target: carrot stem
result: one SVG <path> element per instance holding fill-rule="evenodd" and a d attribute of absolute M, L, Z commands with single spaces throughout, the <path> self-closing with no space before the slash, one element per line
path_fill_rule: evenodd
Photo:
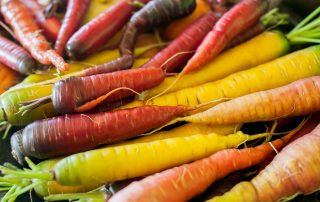
<path fill-rule="evenodd" d="M 305 25 L 317 15 L 320 13 L 320 7 L 319 7 L 315 10 L 308 16 L 297 25 L 290 33 L 292 33 L 299 29 Z"/>

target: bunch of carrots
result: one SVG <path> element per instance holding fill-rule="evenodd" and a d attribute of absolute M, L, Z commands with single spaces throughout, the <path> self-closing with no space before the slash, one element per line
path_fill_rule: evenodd
<path fill-rule="evenodd" d="M 46 201 L 90 201 L 94 202 L 159 201 L 233 201 L 256 202 L 290 200 L 299 195 L 309 195 L 315 201 L 320 185 L 320 82 L 320 6 L 296 24 L 291 23 L 290 16 L 282 11 L 283 2 L 279 0 L 174 0 L 52 0 L 45 3 L 35 0 L 1 0 L 0 5 L 0 129 L 3 133 L 3 139 L 10 138 L 8 146 L 16 163 L 0 162 L 0 190 L 1 202 L 21 201 L 28 192 L 34 191 L 38 197 Z"/>

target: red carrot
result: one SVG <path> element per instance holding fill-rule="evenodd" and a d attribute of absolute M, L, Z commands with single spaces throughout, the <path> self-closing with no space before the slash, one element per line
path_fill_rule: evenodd
<path fill-rule="evenodd" d="M 69 40 L 66 46 L 66 50 L 69 56 L 75 58 L 80 59 L 85 57 L 100 48 L 120 30 L 130 18 L 132 14 L 138 8 L 133 5 L 131 0 L 122 0 L 116 4 L 79 29 Z M 144 3 L 150 2 L 148 0 L 139 0 L 139 2 Z"/>
<path fill-rule="evenodd" d="M 34 122 L 22 130 L 15 133 L 11 138 L 12 154 L 21 162 L 25 161 L 23 156 L 31 156 L 41 159 L 84 151 L 95 148 L 100 145 L 124 140 L 130 138 L 158 127 L 166 123 L 176 117 L 184 114 L 189 108 L 181 106 L 169 107 L 145 106 L 144 107 L 134 108 L 126 110 L 120 110 L 112 112 L 108 112 L 93 114 L 78 114 L 61 116 Z"/>
<path fill-rule="evenodd" d="M 137 37 L 140 32 L 155 26 L 159 26 L 170 22 L 175 19 L 183 17 L 189 14 L 194 10 L 196 5 L 194 0 L 160 0 L 156 1 L 152 1 L 145 6 L 140 10 L 132 16 L 124 32 L 123 37 L 120 43 L 119 48 L 121 55 L 133 55 L 133 51 L 134 47 Z"/>
<path fill-rule="evenodd" d="M 165 48 L 157 54 L 150 60 L 144 65 L 141 67 L 162 67 L 167 72 L 171 72 L 175 70 L 179 67 L 186 63 L 188 59 L 192 56 L 193 51 L 195 51 L 198 46 L 201 42 L 205 36 L 212 28 L 219 17 L 218 15 L 212 12 L 209 12 L 201 17 L 192 24 L 181 34 Z M 182 53 L 179 55 L 177 54 Z"/>
<path fill-rule="evenodd" d="M 36 63 L 27 51 L 18 45 L 2 36 L 0 36 L 0 62 L 20 73 L 23 74 L 29 74 L 33 72 L 36 68 L 37 67 Z"/>
<path fill-rule="evenodd" d="M 247 29 L 258 21 L 261 16 L 269 10 L 275 7 L 279 4 L 281 0 L 263 1 L 265 0 L 243 0 L 235 6 L 226 13 L 216 24 L 212 30 L 205 38 L 197 49 L 194 55 L 183 69 L 183 73 L 188 73 L 198 69 L 212 59 L 218 55 L 233 38 L 241 32 Z"/>
<path fill-rule="evenodd" d="M 55 51 L 51 49 L 50 44 L 46 41 L 45 37 L 41 34 L 39 28 L 35 22 L 32 15 L 28 9 L 18 0 L 1 0 L 1 11 L 4 16 L 7 23 L 11 25 L 17 38 L 22 45 L 27 49 L 36 60 L 43 64 L 52 64 L 60 70 L 68 70 L 69 66 L 65 62 L 62 57 L 58 55 Z"/>
<path fill-rule="evenodd" d="M 151 176 L 147 177 L 140 181 L 132 183 L 111 197 L 110 202 L 121 201 L 129 201 L 136 202 L 148 201 L 151 199 L 154 201 L 187 201 L 196 195 L 201 193 L 207 189 L 213 182 L 235 171 L 248 168 L 261 162 L 269 155 L 274 152 L 273 146 L 278 149 L 283 147 L 285 143 L 289 140 L 294 133 L 294 132 L 281 139 L 276 140 L 272 142 L 273 147 L 271 147 L 269 143 L 253 148 L 248 148 L 240 150 L 234 149 L 224 150 L 214 154 L 207 158 L 188 164 L 173 168 Z"/>
<path fill-rule="evenodd" d="M 91 1 L 92 0 L 69 0 L 67 10 L 63 20 L 62 25 L 57 38 L 54 49 L 58 52 L 57 53 L 63 56 L 65 52 L 65 46 L 67 42 L 74 32 L 78 29 L 83 18 L 84 17 L 87 10 Z"/>
<path fill-rule="evenodd" d="M 29 12 L 33 12 L 32 13 L 40 27 L 43 29 L 44 33 L 45 36 L 50 40 L 55 41 L 57 38 L 59 30 L 60 30 L 61 24 L 60 20 L 55 16 L 53 15 L 49 17 L 46 17 L 44 13 L 44 8 L 39 4 L 37 0 L 22 0 L 23 4 L 29 9 Z"/>

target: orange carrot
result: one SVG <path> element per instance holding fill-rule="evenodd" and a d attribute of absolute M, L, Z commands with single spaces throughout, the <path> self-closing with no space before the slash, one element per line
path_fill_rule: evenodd
<path fill-rule="evenodd" d="M 32 14 L 27 7 L 18 0 L 1 0 L 1 11 L 7 23 L 11 25 L 17 38 L 22 45 L 30 52 L 33 57 L 41 63 L 46 65 L 52 64 L 60 70 L 65 71 L 69 69 L 69 65 L 64 61 L 64 59 L 53 50 L 51 49 L 50 45 L 45 38 L 41 33 L 39 28 L 34 19 Z"/>

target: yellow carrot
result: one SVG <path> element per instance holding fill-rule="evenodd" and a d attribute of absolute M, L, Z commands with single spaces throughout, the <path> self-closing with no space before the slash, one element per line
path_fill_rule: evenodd
<path fill-rule="evenodd" d="M 159 86 L 144 92 L 144 99 L 146 100 L 165 91 L 168 87 L 170 89 L 165 92 L 168 93 L 173 92 L 181 89 L 195 86 L 220 79 L 232 73 L 247 69 L 265 63 L 281 56 L 289 52 L 290 48 L 289 42 L 285 36 L 279 32 L 266 32 L 250 40 L 223 53 L 214 60 L 207 64 L 201 70 L 184 75 L 179 78 L 179 81 L 174 86 L 170 87 L 179 76 L 167 77 Z"/>
<path fill-rule="evenodd" d="M 202 103 L 206 103 L 214 100 L 218 100 L 234 98 L 251 93 L 270 89 L 285 85 L 296 80 L 320 74 L 320 46 L 313 46 L 290 54 L 248 70 L 243 71 L 232 74 L 222 79 L 197 86 L 192 88 L 188 88 L 161 96 L 148 102 L 149 105 L 168 106 L 184 105 L 189 106 L 195 106 Z M 122 107 L 123 108 L 129 108 L 144 105 L 145 102 L 137 101 Z"/>

